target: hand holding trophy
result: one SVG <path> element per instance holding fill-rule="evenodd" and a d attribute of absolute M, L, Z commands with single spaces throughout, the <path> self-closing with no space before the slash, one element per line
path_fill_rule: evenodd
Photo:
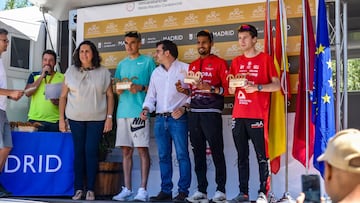
<path fill-rule="evenodd" d="M 116 82 L 116 90 L 126 90 L 130 89 L 133 82 L 132 81 L 139 78 L 135 77 L 132 77 L 131 79 L 127 78 L 124 78 L 119 81 Z"/>
<path fill-rule="evenodd" d="M 238 73 L 238 75 L 237 73 L 235 77 L 233 74 L 229 74 L 226 79 L 229 81 L 229 87 L 232 88 L 240 87 L 244 87 L 248 84 L 248 80 L 246 78 L 246 74 L 242 74 Z"/>
<path fill-rule="evenodd" d="M 184 83 L 194 85 L 198 84 L 200 82 L 202 75 L 203 74 L 199 71 L 195 73 L 193 71 L 189 71 L 184 79 Z"/>

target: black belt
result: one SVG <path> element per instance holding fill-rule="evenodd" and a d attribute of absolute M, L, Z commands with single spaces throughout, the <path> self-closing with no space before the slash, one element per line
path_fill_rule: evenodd
<path fill-rule="evenodd" d="M 166 117 L 170 117 L 172 113 L 173 112 L 166 112 L 164 113 L 156 113 L 156 116 Z"/>

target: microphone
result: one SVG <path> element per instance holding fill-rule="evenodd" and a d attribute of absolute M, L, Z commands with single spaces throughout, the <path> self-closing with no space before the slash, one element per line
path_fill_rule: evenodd
<path fill-rule="evenodd" d="M 45 75 L 50 75 L 49 71 L 47 69 L 45 72 Z M 46 67 L 52 68 L 48 65 L 45 65 L 44 68 L 48 68 Z"/>

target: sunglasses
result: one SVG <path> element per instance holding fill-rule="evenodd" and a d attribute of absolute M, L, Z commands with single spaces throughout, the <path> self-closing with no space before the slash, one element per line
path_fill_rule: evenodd
<path fill-rule="evenodd" d="M 139 39 L 141 38 L 141 34 L 139 32 L 135 31 L 127 31 L 129 32 L 125 32 L 125 37 L 133 37 Z"/>

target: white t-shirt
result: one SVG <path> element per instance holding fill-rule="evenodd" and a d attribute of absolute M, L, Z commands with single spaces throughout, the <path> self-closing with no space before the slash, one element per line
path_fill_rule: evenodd
<path fill-rule="evenodd" d="M 7 89 L 7 80 L 6 73 L 3 63 L 2 58 L 0 58 L 0 88 L 3 89 Z M 1 95 L 0 96 L 0 109 L 6 111 L 7 101 L 7 96 Z"/>

